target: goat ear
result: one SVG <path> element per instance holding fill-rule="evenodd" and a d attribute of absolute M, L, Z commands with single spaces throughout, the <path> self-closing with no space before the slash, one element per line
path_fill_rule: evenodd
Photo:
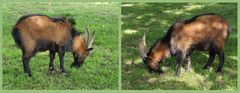
<path fill-rule="evenodd" d="M 146 34 L 145 32 L 139 44 L 139 52 L 141 57 L 143 58 L 147 57 L 146 50 L 146 42 L 145 37 L 146 39 Z"/>
<path fill-rule="evenodd" d="M 60 18 L 64 19 L 62 20 L 66 20 L 66 17 L 64 16 Z"/>
<path fill-rule="evenodd" d="M 148 59 L 148 57 L 144 57 L 141 59 L 146 60 Z"/>
<path fill-rule="evenodd" d="M 68 18 L 69 21 L 72 25 L 76 25 L 76 22 L 74 18 Z"/>
<path fill-rule="evenodd" d="M 89 48 L 85 51 L 89 51 L 93 50 L 93 48 Z"/>

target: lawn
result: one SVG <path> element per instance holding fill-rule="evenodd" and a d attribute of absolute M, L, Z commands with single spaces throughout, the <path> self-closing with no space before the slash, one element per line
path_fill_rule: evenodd
<path fill-rule="evenodd" d="M 3 89 L 7 90 L 12 89 L 49 89 L 53 90 L 58 89 L 118 89 L 118 72 L 119 72 L 118 68 L 119 64 L 118 57 L 118 45 L 119 27 L 120 5 L 117 3 L 62 3 L 51 3 L 29 2 L 27 3 L 7 3 L 3 4 L 3 47 L 3 81 Z M 49 59 L 48 55 L 49 55 L 48 51 L 44 52 L 39 52 L 36 56 L 31 59 L 30 63 L 30 67 L 34 76 L 30 78 L 24 75 L 22 63 L 21 58 L 21 50 L 16 47 L 13 39 L 11 35 L 11 31 L 13 26 L 20 17 L 27 14 L 45 14 L 54 17 L 68 16 L 72 17 L 76 19 L 76 27 L 79 31 L 83 32 L 83 28 L 87 27 L 91 30 L 96 30 L 96 35 L 95 40 L 93 44 L 94 49 L 85 61 L 82 67 L 78 69 L 74 68 L 69 68 L 73 60 L 71 53 L 66 53 L 65 58 L 65 68 L 68 73 L 67 77 L 59 73 L 59 65 L 60 63 L 57 54 L 55 61 L 55 66 L 57 73 L 51 75 L 48 71 Z"/>
<path fill-rule="evenodd" d="M 237 90 L 237 25 L 237 3 L 124 3 L 121 5 L 122 9 L 122 50 L 122 89 L 133 89 L 144 90 L 149 89 L 172 90 L 233 90 Z M 139 55 L 138 48 L 139 43 L 140 39 L 147 30 L 146 40 L 148 49 L 159 38 L 163 37 L 170 26 L 174 21 L 179 20 L 183 20 L 188 19 L 198 14 L 206 13 L 210 13 L 210 12 L 218 14 L 224 17 L 230 24 L 233 30 L 231 33 L 227 43 L 224 50 L 225 52 L 225 61 L 224 68 L 222 73 L 215 73 L 216 68 L 218 64 L 218 57 L 216 57 L 213 65 L 210 69 L 206 70 L 202 69 L 208 58 L 208 53 L 203 52 L 195 51 L 192 56 L 192 68 L 189 74 L 185 74 L 185 67 L 182 68 L 182 72 L 180 77 L 175 77 L 176 65 L 175 56 L 165 60 L 161 66 L 165 73 L 162 75 L 149 73 L 147 67 L 143 63 Z"/>

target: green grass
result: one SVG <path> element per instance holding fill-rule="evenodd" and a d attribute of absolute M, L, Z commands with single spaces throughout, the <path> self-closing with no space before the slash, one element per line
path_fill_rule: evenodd
<path fill-rule="evenodd" d="M 118 41 L 119 13 L 120 5 L 116 3 L 50 3 L 52 4 L 44 3 L 7 3 L 3 5 L 3 72 L 3 89 L 69 89 L 118 89 Z M 91 30 L 96 30 L 96 35 L 95 40 L 93 44 L 94 49 L 90 55 L 86 59 L 82 67 L 78 69 L 74 68 L 70 68 L 70 64 L 74 61 L 70 52 L 66 53 L 65 58 L 65 69 L 70 75 L 64 76 L 59 73 L 59 63 L 58 55 L 56 55 L 55 64 L 55 68 L 58 70 L 56 74 L 49 74 L 48 72 L 49 56 L 48 58 L 49 52 L 39 52 L 36 56 L 32 57 L 30 63 L 30 67 L 34 76 L 31 78 L 25 76 L 23 70 L 21 58 L 21 51 L 16 47 L 13 39 L 11 35 L 11 29 L 18 19 L 20 17 L 27 14 L 45 14 L 51 16 L 56 16 L 60 17 L 64 15 L 68 15 L 74 17 L 77 23 L 76 28 L 82 32 L 86 26 Z"/>
<path fill-rule="evenodd" d="M 237 4 L 231 3 L 227 4 L 211 3 L 123 3 L 122 6 L 122 89 L 138 89 L 142 90 L 147 89 L 160 89 L 167 90 L 175 89 L 206 90 L 237 90 Z M 148 49 L 159 38 L 164 36 L 168 28 L 174 21 L 179 20 L 183 20 L 188 19 L 198 14 L 204 13 L 208 13 L 210 12 L 217 13 L 225 18 L 230 24 L 233 29 L 233 32 L 231 32 L 230 37 L 224 49 L 225 53 L 225 61 L 224 68 L 222 73 L 215 73 L 216 68 L 218 63 L 218 57 L 216 57 L 213 66 L 208 70 L 203 70 L 202 67 L 206 63 L 208 58 L 208 54 L 204 52 L 195 51 L 192 56 L 192 71 L 188 74 L 185 73 L 185 67 L 182 68 L 182 72 L 180 77 L 177 77 L 174 75 L 176 70 L 176 65 L 175 56 L 165 60 L 161 66 L 166 73 L 162 75 L 154 74 L 150 74 L 146 66 L 142 62 L 139 55 L 138 49 L 138 45 L 141 37 L 143 36 L 144 32 L 148 31 L 146 38 Z"/>

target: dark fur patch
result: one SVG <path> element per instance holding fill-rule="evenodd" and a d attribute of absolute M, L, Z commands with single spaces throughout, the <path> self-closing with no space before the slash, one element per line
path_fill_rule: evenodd
<path fill-rule="evenodd" d="M 13 26 L 12 33 L 12 37 L 14 38 L 15 42 L 18 47 L 22 48 L 21 38 L 18 28 L 14 27 Z"/>
<path fill-rule="evenodd" d="M 53 51 L 58 51 L 58 49 L 60 46 L 53 42 L 44 41 L 42 40 L 38 40 L 37 43 L 37 47 L 34 49 L 37 51 L 44 51 L 48 50 Z M 69 51 L 71 48 L 72 43 L 72 39 L 69 39 L 65 45 L 64 46 L 64 51 Z"/>
<path fill-rule="evenodd" d="M 176 22 L 172 25 L 171 25 L 166 34 L 161 40 L 163 42 L 169 42 L 170 41 L 172 32 L 175 28 L 175 26 Z"/>
<path fill-rule="evenodd" d="M 49 17 L 50 20 L 54 22 L 65 22 L 65 19 L 64 18 L 54 17 Z"/>
<path fill-rule="evenodd" d="M 66 43 L 64 46 L 64 50 L 67 51 L 68 51 L 72 50 L 72 46 L 73 42 L 72 36 Z"/>
<path fill-rule="evenodd" d="M 163 38 L 159 38 L 153 45 L 154 46 L 151 46 L 150 50 L 149 48 L 148 56 L 149 54 L 150 52 L 151 54 L 152 49 L 159 43 L 163 42 L 167 44 L 168 44 L 169 48 L 170 46 L 170 44 L 171 34 L 175 27 L 175 23 L 172 25 L 171 25 L 166 34 Z"/>
<path fill-rule="evenodd" d="M 44 51 L 48 50 L 55 51 L 56 47 L 56 43 L 55 45 L 54 43 L 42 40 L 38 40 L 37 42 L 36 51 Z"/>
<path fill-rule="evenodd" d="M 71 29 L 71 33 L 72 37 L 79 36 L 81 33 L 77 31 L 77 29 L 75 27 Z"/>
<path fill-rule="evenodd" d="M 25 15 L 21 17 L 20 18 L 17 22 L 16 25 L 28 18 L 34 16 L 45 16 L 49 17 L 47 15 L 39 14 L 32 14 L 28 15 Z"/>
<path fill-rule="evenodd" d="M 190 19 L 184 21 L 185 24 L 191 23 L 191 22 L 195 21 L 198 17 L 206 15 L 215 15 L 220 16 L 220 15 L 213 13 L 207 13 L 203 14 L 197 15 L 193 17 Z"/>

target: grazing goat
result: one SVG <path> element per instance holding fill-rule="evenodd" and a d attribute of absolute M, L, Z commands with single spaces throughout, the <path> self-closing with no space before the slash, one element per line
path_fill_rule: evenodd
<path fill-rule="evenodd" d="M 73 19 L 61 18 L 55 18 L 44 15 L 35 14 L 33 15 L 26 15 L 21 17 L 13 28 L 12 31 L 12 35 L 16 43 L 22 51 L 22 59 L 24 70 L 24 71 L 27 75 L 31 77 L 32 75 L 29 65 L 30 58 L 34 55 L 39 51 L 44 51 L 49 50 L 50 54 L 50 59 L 49 70 L 51 71 L 55 71 L 54 66 L 54 60 L 56 51 L 59 55 L 60 61 L 60 71 L 65 74 L 64 63 L 64 59 L 65 51 L 71 51 L 73 55 L 74 59 L 74 61 L 71 66 L 74 67 L 79 67 L 83 64 L 84 60 L 88 55 L 91 50 L 92 50 L 91 45 L 94 39 L 95 30 L 92 34 L 91 38 L 90 40 L 89 30 L 85 31 L 85 36 L 80 34 L 75 28 L 74 25 L 76 24 L 74 20 Z"/>
<path fill-rule="evenodd" d="M 160 69 L 159 65 L 164 59 L 169 57 L 172 56 L 176 56 L 177 66 L 176 76 L 180 75 L 182 65 L 185 60 L 187 61 L 187 67 L 186 72 L 190 72 L 189 71 L 191 67 L 191 61 L 190 57 L 193 51 L 195 50 L 204 51 L 208 51 L 209 55 L 209 57 L 208 61 L 203 68 L 205 69 L 209 68 L 212 64 L 216 55 L 218 55 L 219 59 L 219 64 L 217 69 L 216 72 L 221 72 L 224 64 L 224 46 L 228 38 L 231 31 L 231 29 L 227 21 L 222 17 L 218 15 L 211 13 L 207 14 L 204 14 L 198 15 L 188 20 L 182 21 L 178 21 L 171 25 L 167 32 L 167 33 L 163 38 L 158 40 L 149 50 L 147 53 L 146 46 L 146 40 L 145 33 L 139 45 L 140 54 L 142 59 L 144 63 L 146 63 L 150 71 L 161 73 L 163 73 L 164 72 Z"/>

